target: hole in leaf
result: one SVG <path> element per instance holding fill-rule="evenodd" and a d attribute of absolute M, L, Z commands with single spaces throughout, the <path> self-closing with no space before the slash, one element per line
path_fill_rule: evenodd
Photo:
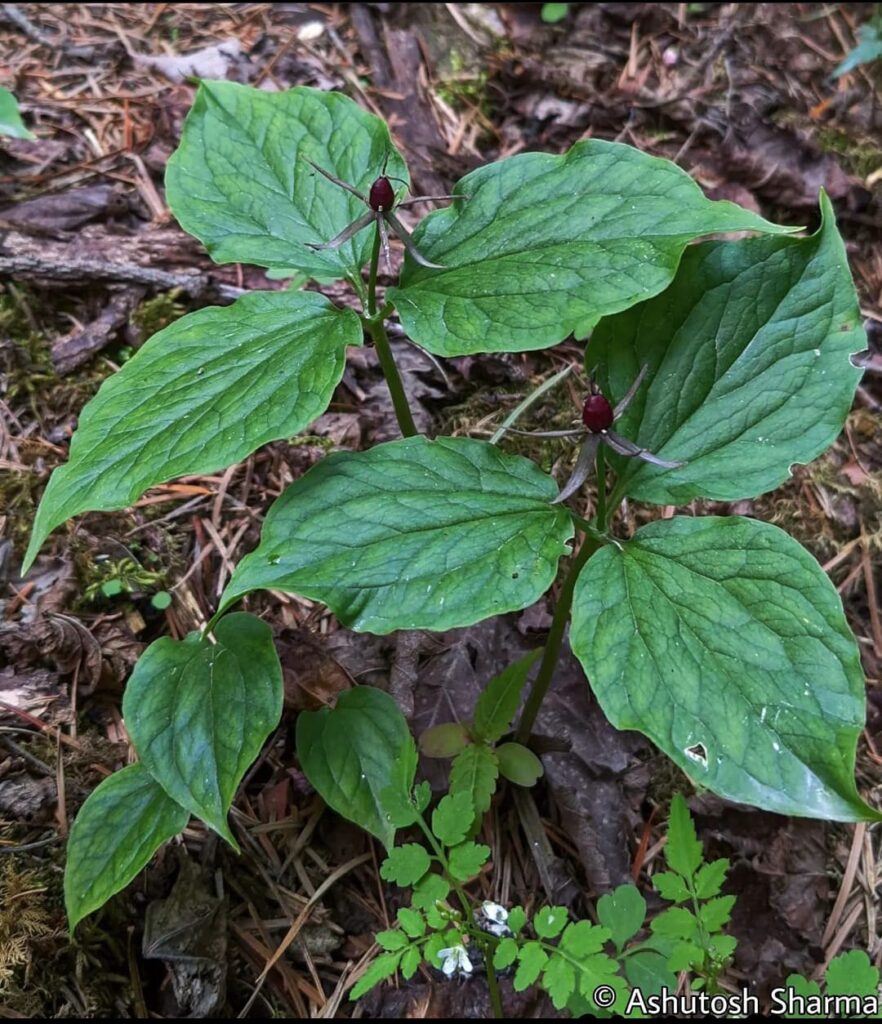
<path fill-rule="evenodd" d="M 702 743 L 698 743 L 690 747 L 686 748 L 684 752 L 686 756 L 702 765 L 702 767 L 707 768 L 708 762 L 707 750 Z"/>

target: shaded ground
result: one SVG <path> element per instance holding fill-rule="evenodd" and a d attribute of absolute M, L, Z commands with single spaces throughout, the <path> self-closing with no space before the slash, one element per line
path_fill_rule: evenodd
<path fill-rule="evenodd" d="M 160 326 L 203 304 L 228 301 L 243 288 L 281 287 L 254 267 L 215 267 L 171 219 L 162 196 L 162 174 L 194 92 L 183 76 L 227 77 L 272 89 L 301 84 L 343 90 L 390 120 L 421 192 L 446 192 L 457 178 L 482 162 L 530 149 L 560 151 L 587 135 L 624 141 L 678 161 L 715 197 L 731 198 L 778 221 L 815 226 L 818 187 L 833 196 L 871 338 L 866 373 L 844 434 L 832 451 L 760 502 L 713 506 L 716 512 L 753 512 L 786 527 L 817 555 L 838 588 L 859 641 L 869 684 L 868 727 L 859 753 L 858 784 L 871 796 L 882 779 L 882 628 L 875 582 L 882 557 L 882 248 L 882 151 L 877 71 L 867 67 L 834 82 L 830 73 L 853 44 L 867 5 L 572 4 L 565 22 L 543 24 L 539 5 L 268 4 L 4 5 L 0 9 L 0 65 L 39 141 L 0 140 L 0 414 L 0 506 L 2 510 L 0 670 L 0 1010 L 3 1016 L 206 1015 L 223 1007 L 247 1015 L 349 1015 L 346 989 L 395 907 L 365 836 L 324 810 L 295 765 L 290 724 L 304 700 L 327 700 L 353 680 L 414 687 L 416 731 L 471 705 L 479 685 L 522 650 L 535 646 L 548 622 L 546 606 L 439 637 L 376 638 L 339 632 L 326 610 L 300 599 L 263 594 L 250 600 L 276 630 L 290 704 L 279 730 L 246 780 L 234 811 L 241 859 L 197 824 L 71 941 L 65 933 L 60 888 L 65 833 L 87 792 L 131 757 L 120 715 L 122 686 L 143 646 L 164 633 L 179 637 L 206 622 L 236 560 L 255 544 L 263 512 L 281 489 L 331 449 L 367 446 L 397 433 L 372 350 L 354 352 L 333 404 L 306 436 L 269 446 L 220 475 L 185 479 L 150 491 L 130 512 L 85 516 L 54 536 L 26 580 L 16 576 L 34 508 L 51 469 L 64 460 L 77 413 L 105 378 Z M 502 791 L 484 829 L 494 864 L 475 889 L 505 904 L 544 895 L 585 913 L 601 891 L 652 864 L 669 796 L 690 783 L 640 738 L 615 734 L 590 701 L 579 667 L 564 662 L 538 731 L 568 740 L 569 751 L 546 757 L 546 779 L 526 802 Z M 751 982 L 762 993 L 792 970 L 811 971 L 843 948 L 858 946 L 882 963 L 882 926 L 876 911 L 878 840 L 864 829 L 785 819 L 701 797 L 691 801 L 708 848 L 732 859 L 739 952 L 729 980 Z M 425 428 L 486 436 L 533 383 L 579 356 L 572 342 L 547 352 L 450 360 L 441 371 L 409 347 L 397 349 Z M 414 983 L 370 997 L 366 1012 L 380 1016 L 468 1016 L 487 1011 L 481 980 L 462 986 L 419 975 Z M 170 898 L 165 915 L 177 924 L 143 940 L 147 905 Z M 504 987 L 508 1013 L 531 1017 L 543 1011 Z M 536 411 L 542 423 L 564 415 L 565 394 Z M 175 59 L 210 47 L 195 66 Z M 284 944 L 263 983 L 256 979 Z M 561 451 L 541 452 L 549 469 Z"/>

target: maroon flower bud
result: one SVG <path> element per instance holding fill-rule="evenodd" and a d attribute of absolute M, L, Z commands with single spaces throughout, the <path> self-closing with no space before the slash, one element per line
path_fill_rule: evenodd
<path fill-rule="evenodd" d="M 592 394 L 587 397 L 584 403 L 582 414 L 582 419 L 585 426 L 591 433 L 599 433 L 608 429 L 612 426 L 614 419 L 613 408 L 607 399 L 601 394 Z"/>
<path fill-rule="evenodd" d="M 392 209 L 395 203 L 395 196 L 393 188 L 389 179 L 385 176 L 381 176 L 375 180 L 370 189 L 368 201 L 371 208 L 375 211 L 388 211 Z"/>

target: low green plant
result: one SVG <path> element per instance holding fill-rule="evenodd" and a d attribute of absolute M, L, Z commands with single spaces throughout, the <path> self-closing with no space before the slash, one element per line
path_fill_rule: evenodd
<path fill-rule="evenodd" d="M 84 511 L 125 508 L 153 485 L 183 475 L 217 472 L 268 442 L 293 438 L 325 411 L 343 375 L 347 349 L 370 339 L 384 373 L 403 438 L 364 451 L 332 453 L 287 487 L 266 515 L 260 545 L 239 563 L 206 630 L 150 644 L 128 682 L 123 711 L 140 764 L 104 782 L 80 810 L 68 849 L 68 910 L 71 926 L 130 881 L 154 850 L 193 814 L 235 845 L 227 817 L 236 788 L 282 713 L 281 671 L 269 625 L 232 607 L 259 588 L 286 591 L 327 604 L 344 627 L 376 633 L 461 627 L 536 603 L 564 570 L 549 634 L 509 744 L 501 742 L 511 721 L 465 725 L 454 775 L 470 757 L 485 774 L 471 786 L 473 809 L 480 814 L 499 772 L 524 783 L 538 776 L 536 757 L 525 750 L 567 632 L 597 699 L 614 726 L 642 731 L 700 785 L 724 797 L 784 813 L 852 821 L 878 818 L 856 790 L 855 747 L 864 721 L 864 678 L 838 595 L 813 557 L 785 532 L 751 518 L 681 515 L 648 523 L 629 537 L 616 526 L 621 502 L 682 506 L 701 498 L 732 502 L 769 492 L 837 439 L 861 375 L 850 357 L 865 346 L 856 296 L 830 200 L 821 193 L 819 230 L 803 238 L 732 203 L 710 201 L 682 169 L 625 145 L 586 139 L 562 155 L 523 153 L 474 170 L 412 232 L 398 214 L 427 200 L 406 197 L 409 172 L 384 123 L 342 95 L 303 88 L 273 94 L 226 82 L 202 82 L 166 174 L 166 199 L 181 225 L 205 244 L 215 261 L 253 263 L 278 273 L 348 281 L 361 308 L 340 308 L 313 289 L 250 292 L 228 307 L 200 309 L 159 330 L 102 388 L 82 412 L 67 463 L 53 472 L 36 516 L 26 567 L 54 528 Z M 573 473 L 562 487 L 535 463 L 502 447 L 513 420 L 492 440 L 418 436 L 385 325 L 394 310 L 407 337 L 437 357 L 544 349 L 572 336 L 587 340 L 585 400 L 573 412 Z M 358 781 L 324 731 L 338 726 L 301 717 L 297 750 L 308 776 L 331 803 Z M 370 715 L 373 757 L 401 731 L 355 691 L 340 700 L 352 723 Z M 401 239 L 406 255 L 400 278 L 380 296 L 376 283 L 391 233 Z M 389 845 L 391 828 L 368 793 L 358 821 Z M 583 486 L 593 472 L 597 498 L 589 509 Z M 706 958 L 699 969 L 710 985 L 715 969 Z M 752 237 L 700 241 L 736 231 Z"/>
<path fill-rule="evenodd" d="M 37 138 L 26 127 L 20 115 L 18 103 L 15 96 L 6 88 L 0 86 L 0 136 L 31 140 Z"/>

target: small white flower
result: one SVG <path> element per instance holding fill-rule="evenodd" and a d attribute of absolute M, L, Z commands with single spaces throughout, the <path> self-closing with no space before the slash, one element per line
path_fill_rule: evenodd
<path fill-rule="evenodd" d="M 496 937 L 504 937 L 512 934 L 507 924 L 508 918 L 508 911 L 502 905 L 489 901 L 484 901 L 481 907 L 480 914 L 482 918 L 482 928 Z"/>
<path fill-rule="evenodd" d="M 465 977 L 472 973 L 473 967 L 467 951 L 463 945 L 457 945 L 452 947 L 441 949 L 438 954 L 442 962 L 441 969 L 448 979 L 458 973 Z"/>

